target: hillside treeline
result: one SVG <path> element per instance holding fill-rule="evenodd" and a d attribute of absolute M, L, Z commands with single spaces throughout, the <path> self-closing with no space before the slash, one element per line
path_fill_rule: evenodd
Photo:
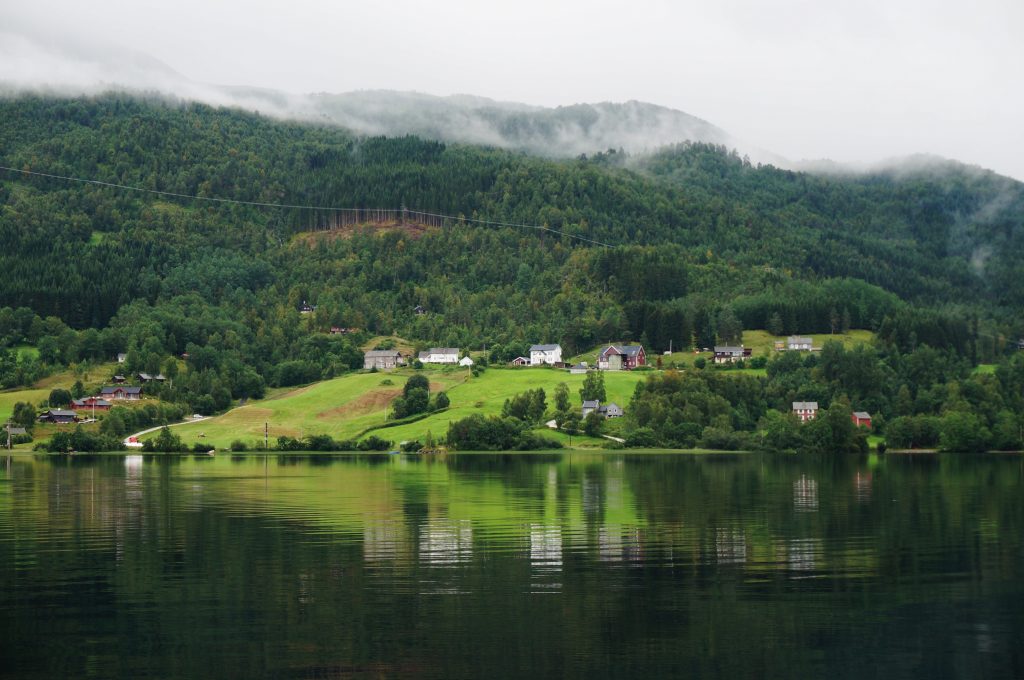
<path fill-rule="evenodd" d="M 412 138 L 361 138 L 331 127 L 280 122 L 245 112 L 114 95 L 79 99 L 19 98 L 0 101 L 0 165 L 176 194 L 262 203 L 360 208 L 410 208 L 505 223 L 546 226 L 564 233 L 448 220 L 443 225 L 384 230 L 368 226 L 308 235 L 335 219 L 333 211 L 210 202 L 0 171 L 0 308 L 0 346 L 37 345 L 39 359 L 9 352 L 0 358 L 3 385 L 23 384 L 49 368 L 127 350 L 133 368 L 174 370 L 166 359 L 187 355 L 186 371 L 166 396 L 215 410 L 272 385 L 299 384 L 359 366 L 358 343 L 372 335 L 396 333 L 421 343 L 477 348 L 560 341 L 569 354 L 602 342 L 631 340 L 659 350 L 734 341 L 741 329 L 766 328 L 778 333 L 827 332 L 851 327 L 875 329 L 882 343 L 904 354 L 926 345 L 972 362 L 998 360 L 1023 330 L 1019 313 L 1024 304 L 1024 205 L 1019 184 L 960 166 L 858 177 L 824 177 L 755 166 L 720 147 L 689 143 L 639 159 L 608 152 L 565 162 Z M 353 337 L 326 336 L 334 325 L 360 329 Z M 303 301 L 317 308 L 313 314 L 298 314 Z"/>

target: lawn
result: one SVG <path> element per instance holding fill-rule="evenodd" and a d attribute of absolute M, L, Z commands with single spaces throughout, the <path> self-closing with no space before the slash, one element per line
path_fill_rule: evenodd
<path fill-rule="evenodd" d="M 28 402 L 35 406 L 41 401 L 48 398 L 50 389 L 28 389 L 26 390 L 19 390 L 0 392 L 0 424 L 4 423 L 11 417 L 15 403 L 20 402 Z"/>
<path fill-rule="evenodd" d="M 354 438 L 371 426 L 384 423 L 391 401 L 400 394 L 405 380 L 415 372 L 409 368 L 392 372 L 356 373 L 283 393 L 276 397 L 252 402 L 213 419 L 181 426 L 174 430 L 187 443 L 202 441 L 224 448 L 237 438 L 250 444 L 263 441 L 264 422 L 268 424 L 271 443 L 280 435 L 299 437 L 310 434 L 328 434 L 337 439 Z M 539 387 L 545 390 L 550 409 L 556 386 L 561 382 L 568 383 L 574 404 L 580 402 L 578 391 L 585 376 L 547 368 L 489 369 L 478 377 L 469 378 L 465 369 L 429 368 L 422 371 L 431 380 L 431 394 L 444 389 L 449 396 L 450 408 L 413 423 L 376 430 L 371 433 L 393 441 L 423 439 L 428 431 L 441 438 L 446 434 L 449 422 L 474 414 L 495 415 L 500 413 L 505 400 L 521 392 Z M 644 379 L 646 373 L 604 373 L 608 399 L 627 407 L 636 383 Z M 381 384 L 389 379 L 392 384 Z"/>

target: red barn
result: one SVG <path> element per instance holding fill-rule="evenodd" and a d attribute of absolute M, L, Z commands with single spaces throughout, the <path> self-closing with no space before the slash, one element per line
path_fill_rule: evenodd
<path fill-rule="evenodd" d="M 630 370 L 640 366 L 646 365 L 646 353 L 641 345 L 611 345 L 603 349 L 598 355 L 598 368 L 602 370 Z"/>
<path fill-rule="evenodd" d="M 871 416 L 868 412 L 853 412 L 851 417 L 854 424 L 859 427 L 863 426 L 869 429 L 872 427 Z"/>

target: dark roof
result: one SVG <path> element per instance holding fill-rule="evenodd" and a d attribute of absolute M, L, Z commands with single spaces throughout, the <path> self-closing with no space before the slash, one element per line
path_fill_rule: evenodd
<path fill-rule="evenodd" d="M 122 386 L 109 386 L 101 388 L 101 394 L 112 394 L 118 391 L 122 391 L 129 394 L 140 394 L 142 391 L 142 387 L 130 386 Z"/>
<path fill-rule="evenodd" d="M 583 408 L 593 408 L 595 409 L 600 407 L 600 400 L 583 400 Z"/>
<path fill-rule="evenodd" d="M 556 349 L 560 349 L 560 344 L 537 344 L 531 346 L 530 349 L 531 352 L 540 351 L 551 351 Z"/>
<path fill-rule="evenodd" d="M 858 411 L 853 413 L 853 415 L 859 419 L 870 419 L 871 417 L 869 413 L 867 412 L 862 411 Z"/>
<path fill-rule="evenodd" d="M 8 426 L 7 431 L 12 435 L 22 435 L 27 433 L 26 428 L 22 427 Z"/>
<path fill-rule="evenodd" d="M 616 353 L 632 357 L 638 355 L 643 349 L 641 345 L 609 345 L 601 349 L 600 355 L 603 355 L 609 352 L 609 350 L 615 350 Z"/>
<path fill-rule="evenodd" d="M 71 417 L 73 418 L 77 416 L 76 412 L 70 410 L 56 409 L 50 409 L 40 414 L 44 416 L 59 417 Z"/>

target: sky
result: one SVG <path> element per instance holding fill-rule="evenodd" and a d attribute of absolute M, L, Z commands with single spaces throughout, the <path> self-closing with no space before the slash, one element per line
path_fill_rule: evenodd
<path fill-rule="evenodd" d="M 390 89 L 444 95 L 461 93 L 546 106 L 591 102 L 640 100 L 679 109 L 713 123 L 746 142 L 796 160 L 828 159 L 863 164 L 915 153 L 934 154 L 977 165 L 1024 180 L 1024 3 L 1019 0 L 707 0 L 698 3 L 687 0 L 524 0 L 502 3 L 461 0 L 422 1 L 268 0 L 4 0 L 0 5 L 0 80 L 46 84 L 161 80 L 161 63 L 193 82 L 262 87 L 297 93 Z"/>

